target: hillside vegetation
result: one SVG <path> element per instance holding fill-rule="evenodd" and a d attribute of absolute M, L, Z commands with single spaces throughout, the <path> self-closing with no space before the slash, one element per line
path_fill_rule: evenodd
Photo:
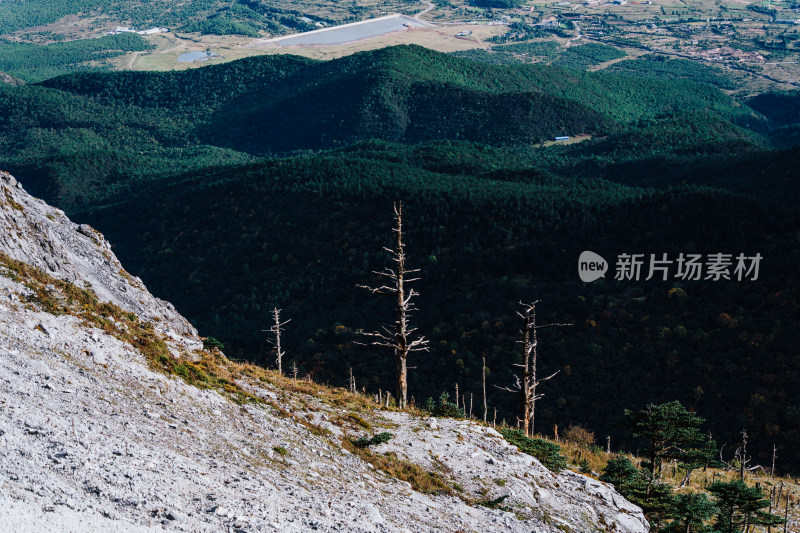
<path fill-rule="evenodd" d="M 405 0 L 386 0 L 378 4 L 361 5 L 334 1 L 316 0 L 301 4 L 288 0 L 273 2 L 260 2 L 249 0 L 194 0 L 187 2 L 175 2 L 168 0 L 150 0 L 146 2 L 132 2 L 117 0 L 12 0 L 0 2 L 0 35 L 11 34 L 40 38 L 48 33 L 40 30 L 53 28 L 59 31 L 59 25 L 68 17 L 74 17 L 71 26 L 77 18 L 80 31 L 93 30 L 97 24 L 107 25 L 112 22 L 143 29 L 155 26 L 185 32 L 219 35 L 239 35 L 258 36 L 265 32 L 275 35 L 293 31 L 306 31 L 317 27 L 307 19 L 333 24 L 351 22 L 372 16 L 409 9 Z"/>
<path fill-rule="evenodd" d="M 86 39 L 46 45 L 38 45 L 23 43 L 0 43 L 0 69 L 22 80 L 29 82 L 40 81 L 73 71 L 101 70 L 109 68 L 108 59 L 133 51 L 145 51 L 155 47 L 138 34 L 125 33 L 93 39 Z"/>
<path fill-rule="evenodd" d="M 682 145 L 693 151 L 759 148 L 766 140 L 735 125 L 741 123 L 759 124 L 762 118 L 711 86 L 684 81 L 664 81 L 573 71 L 538 65 L 502 67 L 469 62 L 418 47 L 405 46 L 363 53 L 329 62 L 285 56 L 251 58 L 209 68 L 170 73 L 136 72 L 70 74 L 17 90 L 0 89 L 0 132 L 5 165 L 27 176 L 33 191 L 67 205 L 104 201 L 132 188 L 135 183 L 202 166 L 244 162 L 251 155 L 261 156 L 295 150 L 331 148 L 373 138 L 411 143 L 439 140 L 462 140 L 520 148 L 558 136 L 588 133 L 609 138 L 594 154 L 625 151 L 637 157 L 646 152 L 663 153 Z M 679 128 L 674 139 L 664 140 L 661 135 L 666 128 Z"/>
<path fill-rule="evenodd" d="M 537 431 L 548 431 L 555 424 L 584 424 L 631 450 L 638 445 L 616 427 L 624 409 L 676 399 L 705 416 L 719 443 L 732 442 L 745 424 L 758 462 L 766 463 L 775 443 L 784 469 L 800 468 L 800 399 L 796 392 L 798 214 L 795 206 L 798 148 L 784 149 L 776 133 L 792 124 L 737 102 L 710 84 L 690 80 L 561 69 L 545 65 L 491 66 L 415 47 L 395 47 L 325 62 L 286 56 L 252 58 L 207 68 L 171 73 L 80 73 L 25 86 L 0 88 L 0 165 L 15 172 L 30 190 L 81 216 L 109 236 L 126 265 L 160 296 L 170 300 L 206 334 L 219 338 L 234 357 L 272 364 L 265 333 L 273 305 L 293 320 L 286 333 L 287 361 L 320 381 L 343 385 L 352 367 L 358 386 L 373 392 L 391 386 L 391 355 L 357 346 L 358 332 L 392 320 L 388 304 L 354 288 L 384 266 L 392 200 L 406 202 L 409 263 L 421 271 L 418 320 L 421 332 L 431 339 L 431 354 L 412 362 L 408 388 L 418 404 L 454 387 L 476 394 L 480 390 L 482 357 L 488 359 L 490 402 L 500 417 L 513 421 L 515 398 L 494 387 L 511 385 L 516 352 L 516 302 L 541 299 L 544 316 L 574 326 L 543 335 L 542 372 L 560 370 L 537 409 Z M 643 281 L 614 281 L 614 261 L 620 253 L 667 254 L 720 252 L 764 257 L 757 281 Z M 594 250 L 612 263 L 605 280 L 583 285 L 574 270 L 582 250 Z M 558 135 L 591 135 L 580 143 L 540 145 Z"/>

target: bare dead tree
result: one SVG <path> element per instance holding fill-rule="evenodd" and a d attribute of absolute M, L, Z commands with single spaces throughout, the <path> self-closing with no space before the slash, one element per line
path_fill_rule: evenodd
<path fill-rule="evenodd" d="M 768 512 L 770 514 L 772 514 L 775 492 L 776 487 L 774 486 L 773 486 L 770 492 L 770 496 Z M 767 533 L 771 533 L 771 524 L 767 526 Z"/>
<path fill-rule="evenodd" d="M 295 379 L 296 381 L 298 374 L 298 369 L 296 363 L 296 361 L 292 361 L 292 367 L 293 379 Z"/>
<path fill-rule="evenodd" d="M 261 330 L 270 332 L 274 334 L 275 338 L 274 340 L 270 340 L 268 341 L 276 347 L 276 360 L 279 374 L 282 374 L 282 359 L 285 354 L 281 346 L 281 334 L 283 331 L 283 327 L 292 320 L 287 320 L 283 322 L 280 321 L 280 314 L 281 310 L 274 306 L 273 313 L 273 325 L 267 330 Z M 295 379 L 296 377 L 296 370 L 295 372 Z"/>
<path fill-rule="evenodd" d="M 789 525 L 788 516 L 788 511 L 790 496 L 789 487 L 787 487 L 787 491 L 785 503 L 784 522 L 784 533 L 787 533 L 788 523 Z"/>
<path fill-rule="evenodd" d="M 777 456 L 777 449 L 775 444 L 773 444 L 772 463 L 772 465 L 770 471 L 770 477 L 769 475 L 770 480 L 773 478 L 775 469 L 775 465 Z"/>
<path fill-rule="evenodd" d="M 356 388 L 356 382 L 353 374 L 352 367 L 350 367 L 349 374 L 349 384 L 350 392 L 355 393 L 356 393 L 357 389 Z"/>
<path fill-rule="evenodd" d="M 521 345 L 522 363 L 513 365 L 522 369 L 515 377 L 515 383 L 513 387 L 497 387 L 503 390 L 519 394 L 522 416 L 522 427 L 525 435 L 530 436 L 533 431 L 535 419 L 535 402 L 543 397 L 543 394 L 537 393 L 537 389 L 540 384 L 551 379 L 561 371 L 559 370 L 546 377 L 539 379 L 537 375 L 538 353 L 538 330 L 551 327 L 572 325 L 565 323 L 552 323 L 537 325 L 536 320 L 536 306 L 539 302 L 539 299 L 530 304 L 520 303 L 523 308 L 522 312 L 517 313 L 523 321 L 522 340 L 517 342 Z"/>
<path fill-rule="evenodd" d="M 406 290 L 406 285 L 420 278 L 406 279 L 406 275 L 418 273 L 420 269 L 406 269 L 405 245 L 403 239 L 402 212 L 402 203 L 397 201 L 394 205 L 395 221 L 396 225 L 393 229 L 396 240 L 394 248 L 384 247 L 394 261 L 394 268 L 385 267 L 382 272 L 373 272 L 386 279 L 386 283 L 378 287 L 358 285 L 374 294 L 395 296 L 396 302 L 396 310 L 397 318 L 393 329 L 383 326 L 382 331 L 363 334 L 373 340 L 366 344 L 385 347 L 393 349 L 396 361 L 397 404 L 401 410 L 407 406 L 407 360 L 410 353 L 417 351 L 428 351 L 428 340 L 421 336 L 413 335 L 416 329 L 409 326 L 409 316 L 414 310 L 413 298 L 419 294 L 413 289 Z"/>
<path fill-rule="evenodd" d="M 474 393 L 470 392 L 470 399 L 469 410 L 468 419 L 472 419 L 473 399 L 473 394 Z"/>
<path fill-rule="evenodd" d="M 742 433 L 742 439 L 740 461 L 740 478 L 743 482 L 746 469 L 750 459 L 747 455 L 747 435 L 746 430 L 747 429 L 743 428 Z"/>
<path fill-rule="evenodd" d="M 723 444 L 719 453 L 720 461 L 728 471 L 738 471 L 740 480 L 744 481 L 745 473 L 760 470 L 766 474 L 766 469 L 760 465 L 750 465 L 752 457 L 747 454 L 747 448 L 748 437 L 745 429 L 741 431 L 742 437 L 741 444 L 736 449 L 730 462 L 726 461 L 723 456 L 724 447 L 728 444 Z"/>
<path fill-rule="evenodd" d="M 488 408 L 486 390 L 486 358 L 487 357 L 483 356 L 482 363 L 482 377 L 483 399 L 483 406 L 484 408 L 483 421 L 485 425 L 487 423 L 488 413 Z"/>

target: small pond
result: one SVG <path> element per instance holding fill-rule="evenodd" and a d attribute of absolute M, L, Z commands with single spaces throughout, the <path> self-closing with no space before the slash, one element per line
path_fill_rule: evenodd
<path fill-rule="evenodd" d="M 199 51 L 193 51 L 181 54 L 178 58 L 178 62 L 190 63 L 209 60 L 208 59 L 214 57 L 219 57 L 219 54 L 211 52 Z"/>

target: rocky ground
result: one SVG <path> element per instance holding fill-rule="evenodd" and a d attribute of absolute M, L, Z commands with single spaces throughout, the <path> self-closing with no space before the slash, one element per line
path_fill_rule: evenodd
<path fill-rule="evenodd" d="M 607 485 L 568 470 L 556 475 L 508 443 L 494 430 L 469 421 L 431 418 L 332 401 L 332 391 L 312 384 L 241 378 L 240 385 L 264 401 L 238 404 L 216 390 L 203 390 L 150 368 L 144 355 L 129 342 L 70 313 L 52 314 L 36 301 L 33 283 L 0 265 L 0 528 L 4 531 L 140 531 L 158 529 L 181 531 L 414 531 L 517 531 L 521 532 L 594 531 L 643 532 L 649 528 L 641 512 Z M 0 252 L 40 268 L 51 276 L 85 288 L 150 322 L 175 356 L 199 357 L 203 346 L 194 329 L 168 304 L 149 295 L 141 281 L 125 273 L 102 236 L 90 228 L 70 223 L 63 213 L 26 194 L 10 175 L 0 173 Z M 436 473 L 453 489 L 450 494 L 426 494 L 374 467 L 345 443 L 352 438 L 389 431 L 393 439 L 372 447 L 369 453 L 404 461 Z M 505 510 L 479 504 L 502 497 Z"/>

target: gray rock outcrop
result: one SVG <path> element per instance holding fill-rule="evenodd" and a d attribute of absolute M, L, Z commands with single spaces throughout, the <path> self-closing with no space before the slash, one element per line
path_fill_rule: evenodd
<path fill-rule="evenodd" d="M 31 299 L 31 287 L 0 265 L 0 530 L 20 532 L 61 531 L 99 532 L 118 531 L 432 532 L 648 532 L 643 513 L 608 485 L 568 470 L 556 475 L 503 440 L 494 430 L 472 422 L 421 417 L 364 407 L 345 407 L 326 398 L 331 392 L 308 382 L 291 390 L 240 375 L 240 385 L 266 402 L 238 405 L 214 390 L 203 390 L 149 368 L 144 355 L 128 342 L 70 314 L 51 314 Z M 126 274 L 103 237 L 90 227 L 75 225 L 61 212 L 29 196 L 10 175 L 0 173 L 0 251 L 80 287 L 91 287 L 101 300 L 108 300 L 154 324 L 175 354 L 195 355 L 202 346 L 193 327 L 168 304 L 152 296 L 138 279 Z M 450 495 L 420 493 L 347 450 L 344 441 L 362 435 L 368 426 L 374 431 L 390 431 L 395 437 L 371 450 L 435 472 L 459 490 Z M 507 510 L 476 504 L 504 496 Z"/>

